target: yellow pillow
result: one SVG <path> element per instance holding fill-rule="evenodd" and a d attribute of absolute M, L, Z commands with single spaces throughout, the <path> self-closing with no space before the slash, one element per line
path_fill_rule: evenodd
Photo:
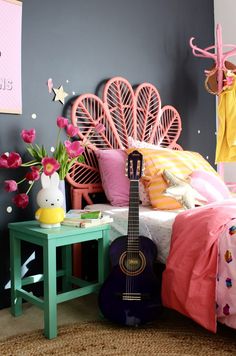
<path fill-rule="evenodd" d="M 160 149 L 138 148 L 137 150 L 143 155 L 144 165 L 144 175 L 142 178 L 145 185 L 148 191 L 152 207 L 163 210 L 172 210 L 181 208 L 181 205 L 174 198 L 167 197 L 162 194 L 168 186 L 162 175 L 163 170 L 166 169 L 180 178 L 185 178 L 195 170 L 199 169 L 218 174 L 211 165 L 198 153 L 190 151 L 181 151 L 166 149 Z M 127 149 L 128 154 L 135 149 Z"/>
<path fill-rule="evenodd" d="M 145 183 L 144 183 L 147 190 L 152 207 L 157 209 L 164 210 L 171 210 L 178 209 L 182 208 L 182 205 L 175 199 L 174 198 L 163 195 L 164 191 L 168 188 L 168 184 L 167 183 L 164 179 L 162 174 L 158 174 L 151 177 L 144 176 L 146 177 L 144 177 Z"/>

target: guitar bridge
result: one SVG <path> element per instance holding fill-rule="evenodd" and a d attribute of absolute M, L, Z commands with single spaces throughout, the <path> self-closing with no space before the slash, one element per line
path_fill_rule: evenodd
<path fill-rule="evenodd" d="M 142 297 L 141 298 L 141 293 L 122 293 L 122 300 L 127 301 L 141 301 Z"/>

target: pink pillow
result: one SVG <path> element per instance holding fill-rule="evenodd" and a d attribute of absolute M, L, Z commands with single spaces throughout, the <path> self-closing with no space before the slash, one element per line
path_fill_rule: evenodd
<path fill-rule="evenodd" d="M 98 161 L 101 178 L 102 183 L 105 194 L 109 202 L 114 206 L 129 206 L 129 187 L 130 185 L 129 180 L 125 174 L 125 170 L 126 162 L 127 155 L 125 151 L 120 149 L 110 149 L 106 150 L 97 150 L 95 151 Z"/>
<path fill-rule="evenodd" d="M 231 198 L 231 195 L 229 190 L 223 181 L 218 175 L 211 172 L 204 171 L 200 170 L 194 170 L 190 175 L 190 183 L 192 187 L 198 191 L 201 195 L 207 199 L 207 203 L 209 203 L 226 199 Z"/>

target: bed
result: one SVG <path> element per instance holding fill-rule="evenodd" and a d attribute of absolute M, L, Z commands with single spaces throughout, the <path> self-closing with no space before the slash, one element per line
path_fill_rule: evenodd
<path fill-rule="evenodd" d="M 67 176 L 71 189 L 72 208 L 79 209 L 85 206 L 93 210 L 101 210 L 111 215 L 114 221 L 111 227 L 111 241 L 121 235 L 127 234 L 127 229 L 129 197 L 127 188 L 129 183 L 125 177 L 125 157 L 134 149 L 139 151 L 144 156 L 145 172 L 139 184 L 140 202 L 139 214 L 140 218 L 140 233 L 152 239 L 158 247 L 158 261 L 166 265 L 163 296 L 166 306 L 173 308 L 192 318 L 211 331 L 216 331 L 216 318 L 227 325 L 236 328 L 234 317 L 236 306 L 233 305 L 234 284 L 233 271 L 229 261 L 233 253 L 234 227 L 236 215 L 235 202 L 231 197 L 227 188 L 207 161 L 197 153 L 183 150 L 178 141 L 182 129 L 180 115 L 172 105 L 162 106 L 160 95 L 155 86 L 149 83 L 143 83 L 134 90 L 128 81 L 121 77 L 114 77 L 104 85 L 102 99 L 93 94 L 82 94 L 72 104 L 71 117 L 72 123 L 79 128 L 79 136 L 85 147 L 84 162 L 75 164 Z M 203 316 L 194 315 L 195 311 L 187 310 L 183 299 L 189 296 L 188 280 L 185 280 L 186 286 L 185 294 L 169 286 L 176 285 L 182 280 L 175 272 L 175 266 L 182 263 L 181 255 L 177 255 L 178 246 L 183 242 L 174 238 L 181 219 L 188 219 L 186 227 L 194 217 L 198 222 L 193 206 L 186 214 L 189 200 L 184 204 L 183 194 L 179 197 L 171 195 L 172 191 L 167 188 L 179 188 L 178 179 L 180 183 L 187 175 L 189 180 L 184 180 L 185 188 L 191 189 L 191 196 L 201 207 L 196 208 L 196 212 L 203 212 L 200 220 L 203 224 L 204 219 L 209 222 L 208 212 L 214 211 L 212 226 L 218 230 L 217 237 L 213 239 L 209 254 L 204 257 L 210 259 L 214 250 L 215 259 L 211 266 L 211 275 L 206 278 L 211 285 L 205 285 L 211 292 L 203 308 Z M 107 199 L 106 204 L 93 204 L 93 195 L 104 191 Z M 209 242 L 208 236 L 212 236 L 212 228 L 208 227 L 201 247 L 206 252 Z M 169 187 L 170 181 L 163 178 L 165 172 L 172 172 L 174 183 Z M 223 206 L 227 213 L 214 220 L 214 215 L 220 214 Z M 227 235 L 231 238 L 229 247 L 222 237 Z M 194 302 L 201 305 L 202 292 Z M 191 250 L 193 244 L 189 241 L 186 249 Z M 189 275 L 185 278 L 190 278 L 192 265 L 189 265 Z M 160 188 L 167 193 L 160 196 Z M 211 313 L 205 311 L 209 307 Z M 180 292 L 180 298 L 176 297 Z"/>

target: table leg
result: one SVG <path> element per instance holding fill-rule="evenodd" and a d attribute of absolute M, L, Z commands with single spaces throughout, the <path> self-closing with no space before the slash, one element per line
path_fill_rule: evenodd
<path fill-rule="evenodd" d="M 44 276 L 44 333 L 47 338 L 51 339 L 57 337 L 57 298 L 56 300 L 57 293 L 56 286 L 57 288 L 56 281 L 56 250 L 55 241 L 46 241 L 43 247 L 43 254 Z"/>
<path fill-rule="evenodd" d="M 65 274 L 62 278 L 62 290 L 63 292 L 70 291 L 72 288 L 71 278 L 72 274 L 72 249 L 71 245 L 67 245 L 62 247 L 62 269 L 63 269 Z"/>
<path fill-rule="evenodd" d="M 104 230 L 103 233 L 103 238 L 98 240 L 98 281 L 101 285 L 103 283 L 108 275 L 109 271 L 109 232 L 108 230 Z"/>
<path fill-rule="evenodd" d="M 13 231 L 10 231 L 10 265 L 11 287 L 11 312 L 13 316 L 18 316 L 22 314 L 22 299 L 21 297 L 17 297 L 17 290 L 21 289 L 22 287 L 21 274 L 21 243 L 20 239 L 18 239 Z"/>

